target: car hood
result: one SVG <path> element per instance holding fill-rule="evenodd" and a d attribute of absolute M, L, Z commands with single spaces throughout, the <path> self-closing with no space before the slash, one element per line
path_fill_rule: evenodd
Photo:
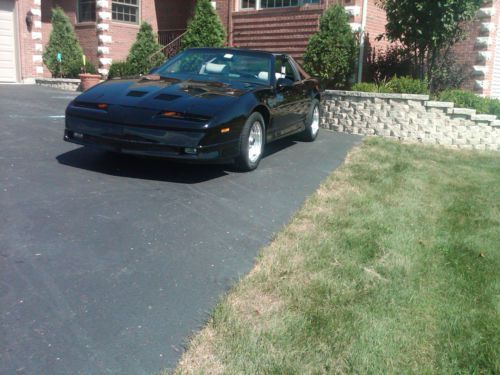
<path fill-rule="evenodd" d="M 102 103 L 163 111 L 170 111 L 212 117 L 222 109 L 231 107 L 242 95 L 255 89 L 255 85 L 240 83 L 224 83 L 207 81 L 181 80 L 156 76 L 147 76 L 138 79 L 114 80 L 107 81 L 83 93 L 77 98 L 75 102 L 90 103 Z"/>

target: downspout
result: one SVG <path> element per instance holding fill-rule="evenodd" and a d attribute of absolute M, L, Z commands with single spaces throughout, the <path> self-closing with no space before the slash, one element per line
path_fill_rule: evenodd
<path fill-rule="evenodd" d="M 233 45 L 233 31 L 232 14 L 234 9 L 233 8 L 233 0 L 229 0 L 228 9 L 228 43 L 231 48 Z"/>
<path fill-rule="evenodd" d="M 358 73 L 357 82 L 361 82 L 363 77 L 363 67 L 365 48 L 365 33 L 367 18 L 367 14 L 368 0 L 363 0 L 362 13 L 361 27 L 360 32 L 360 43 L 358 63 Z"/>

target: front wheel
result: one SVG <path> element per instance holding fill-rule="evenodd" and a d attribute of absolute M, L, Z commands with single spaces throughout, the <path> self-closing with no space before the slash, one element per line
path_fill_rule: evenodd
<path fill-rule="evenodd" d="M 245 124 L 240 135 L 240 154 L 236 160 L 236 167 L 241 171 L 250 171 L 257 168 L 262 157 L 264 149 L 265 137 L 265 129 L 264 120 L 261 114 L 257 112 L 255 112 L 250 115 Z"/>
<path fill-rule="evenodd" d="M 311 142 L 316 139 L 319 132 L 320 118 L 320 107 L 318 99 L 313 99 L 310 108 L 309 112 L 307 115 L 305 123 L 305 129 L 302 134 L 302 138 L 304 141 Z"/>

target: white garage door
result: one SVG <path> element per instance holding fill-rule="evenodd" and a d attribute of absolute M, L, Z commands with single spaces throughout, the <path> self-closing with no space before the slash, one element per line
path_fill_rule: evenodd
<path fill-rule="evenodd" d="M 14 0 L 0 0 L 0 82 L 16 82 L 16 56 L 15 39 L 14 16 Z"/>

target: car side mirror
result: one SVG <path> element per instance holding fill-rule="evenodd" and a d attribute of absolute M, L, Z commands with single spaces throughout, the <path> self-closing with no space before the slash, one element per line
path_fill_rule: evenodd
<path fill-rule="evenodd" d="M 294 82 L 291 80 L 287 78 L 279 78 L 277 81 L 276 86 L 278 91 L 280 91 L 286 88 L 291 87 L 293 86 Z"/>

